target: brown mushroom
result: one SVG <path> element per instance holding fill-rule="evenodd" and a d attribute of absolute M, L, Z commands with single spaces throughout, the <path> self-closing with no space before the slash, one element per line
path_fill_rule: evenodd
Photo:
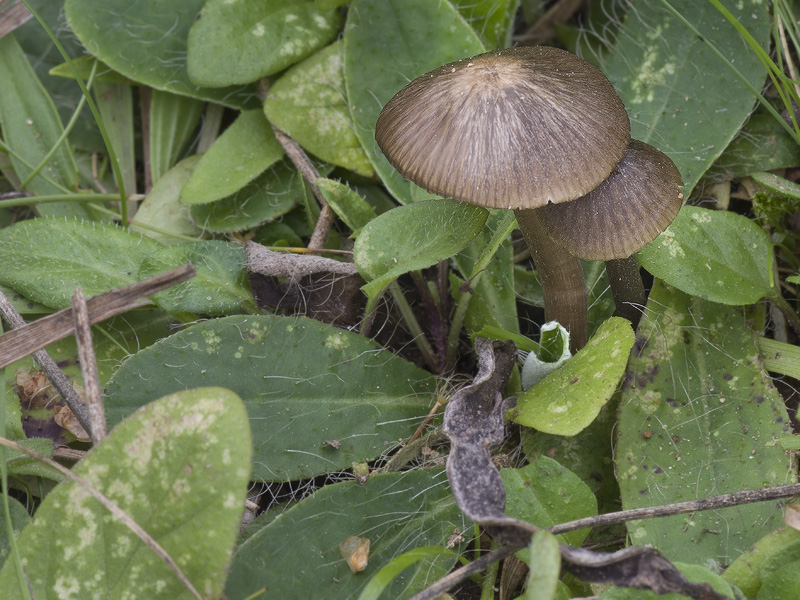
<path fill-rule="evenodd" d="M 575 256 L 583 259 L 605 261 L 618 313 L 638 325 L 645 296 L 638 263 L 632 255 L 652 241 L 669 226 L 681 208 L 683 196 L 680 189 L 683 184 L 680 173 L 671 159 L 655 148 L 637 140 L 631 140 L 624 156 L 606 180 L 586 195 L 569 203 L 548 206 L 543 209 L 542 219 L 551 238 Z"/>
<path fill-rule="evenodd" d="M 586 342 L 587 294 L 580 261 L 555 245 L 543 231 L 539 209 L 547 204 L 568 202 L 586 194 L 605 180 L 622 157 L 630 139 L 630 125 L 623 104 L 602 72 L 573 54 L 551 47 L 523 47 L 491 52 L 443 66 L 412 81 L 389 101 L 381 112 L 376 125 L 376 140 L 389 161 L 403 176 L 432 193 L 482 206 L 515 210 L 518 223 L 530 250 L 543 287 L 546 319 L 560 321 L 570 332 L 575 349 Z"/>

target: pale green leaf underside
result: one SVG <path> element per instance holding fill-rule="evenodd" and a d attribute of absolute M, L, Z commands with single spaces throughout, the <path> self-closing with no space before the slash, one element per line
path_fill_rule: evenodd
<path fill-rule="evenodd" d="M 270 89 L 264 103 L 264 111 L 269 121 L 300 144 L 309 152 L 329 163 L 346 168 L 367 177 L 374 176 L 374 171 L 354 132 L 345 94 L 343 63 L 343 43 L 340 39 L 288 70 Z"/>

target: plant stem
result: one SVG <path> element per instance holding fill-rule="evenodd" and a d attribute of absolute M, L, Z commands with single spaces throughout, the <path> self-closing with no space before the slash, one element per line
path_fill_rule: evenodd
<path fill-rule="evenodd" d="M 439 366 L 435 354 L 411 308 L 401 290 L 398 283 L 396 281 L 389 285 L 389 290 L 401 315 L 409 330 L 429 369 L 435 373 L 439 373 Z"/>
<path fill-rule="evenodd" d="M 557 245 L 549 237 L 541 221 L 539 209 L 517 209 L 515 213 L 520 229 L 529 248 L 542 286 L 545 308 L 545 317 L 547 321 L 556 320 L 570 332 L 570 348 L 574 353 L 585 345 L 587 338 L 588 295 L 580 260 Z"/>
<path fill-rule="evenodd" d="M 633 257 L 627 258 L 610 260 L 605 262 L 606 269 L 616 307 L 615 314 L 630 321 L 635 330 L 641 319 L 646 298 L 638 261 Z"/>

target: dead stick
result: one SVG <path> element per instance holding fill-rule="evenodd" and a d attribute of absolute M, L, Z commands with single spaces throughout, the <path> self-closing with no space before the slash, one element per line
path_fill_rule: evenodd
<path fill-rule="evenodd" d="M 33 353 L 49 344 L 62 339 L 72 334 L 74 330 L 74 320 L 72 307 L 65 309 L 26 325 L 22 318 L 0 292 L 0 315 L 7 320 L 14 330 L 0 336 L 0 369 Z M 91 297 L 87 302 L 90 324 L 94 324 L 131 309 L 145 306 L 149 303 L 139 301 L 140 298 L 157 292 L 193 277 L 196 272 L 192 265 L 187 264 L 149 279 Z M 16 321 L 11 314 L 11 310 L 16 316 Z"/>
<path fill-rule="evenodd" d="M 481 556 L 477 559 L 451 572 L 421 592 L 413 596 L 410 600 L 435 600 L 454 586 L 486 568 L 495 562 L 498 562 L 525 546 L 517 546 L 510 544 L 499 548 Z"/>
<path fill-rule="evenodd" d="M 26 447 L 5 438 L 0 437 L 0 445 L 19 451 L 51 467 L 80 486 L 96 499 L 120 521 L 126 526 L 162 559 L 169 567 L 192 595 L 199 600 L 203 600 L 203 598 L 184 574 L 177 564 L 160 544 L 114 502 L 95 488 L 89 482 L 58 463 Z"/>
<path fill-rule="evenodd" d="M 614 512 L 587 518 L 580 519 L 551 527 L 547 531 L 556 534 L 597 526 L 650 518 L 669 516 L 691 512 L 719 509 L 752 503 L 792 497 L 800 495 L 800 484 L 789 485 L 738 492 L 702 499 L 680 502 L 666 505 Z"/>
<path fill-rule="evenodd" d="M 316 184 L 316 181 L 320 176 L 316 169 L 300 146 L 292 139 L 273 126 L 275 135 L 287 154 L 310 187 L 321 208 L 317 223 L 308 245 L 309 249 L 319 250 L 324 247 L 331 227 L 335 218 L 335 214 L 328 204 L 326 200 Z"/>
<path fill-rule="evenodd" d="M 97 445 L 106 437 L 107 431 L 104 408 L 101 396 L 99 377 L 93 343 L 87 303 L 82 288 L 78 286 L 75 293 L 72 297 L 72 306 L 74 317 L 74 322 L 79 358 L 85 394 L 86 405 L 91 428 L 88 432 L 93 443 Z"/>
<path fill-rule="evenodd" d="M 43 348 L 46 343 L 30 350 L 21 356 L 4 364 L 0 364 L 0 369 L 32 353 L 35 360 L 41 367 L 84 429 L 89 432 L 91 428 L 86 407 L 64 374 L 55 362 Z M 23 318 L 4 294 L 0 291 L 0 314 L 15 330 L 0 336 L 0 342 L 17 331 L 22 331 L 27 327 Z"/>

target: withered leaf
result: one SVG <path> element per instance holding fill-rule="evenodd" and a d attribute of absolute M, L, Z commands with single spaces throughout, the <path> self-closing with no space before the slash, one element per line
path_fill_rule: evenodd
<path fill-rule="evenodd" d="M 502 394 L 514 364 L 516 349 L 513 343 L 476 338 L 475 347 L 478 358 L 479 370 L 472 384 L 458 391 L 448 403 L 444 415 L 444 430 L 451 440 L 451 450 L 447 462 L 448 478 L 457 503 L 467 517 L 483 526 L 501 543 L 526 543 L 535 529 L 532 525 L 507 517 L 504 513 L 506 495 L 500 474 L 492 462 L 490 448 L 501 443 L 505 432 L 505 412 L 516 403 L 515 397 L 503 399 Z"/>
<path fill-rule="evenodd" d="M 581 548 L 561 545 L 562 567 L 579 578 L 590 583 L 610 583 L 618 586 L 650 590 L 658 594 L 679 593 L 697 600 L 729 600 L 726 596 L 720 595 L 707 583 L 691 583 L 679 572 L 677 568 L 655 549 L 648 547 L 632 547 L 612 553 L 600 553 Z"/>

